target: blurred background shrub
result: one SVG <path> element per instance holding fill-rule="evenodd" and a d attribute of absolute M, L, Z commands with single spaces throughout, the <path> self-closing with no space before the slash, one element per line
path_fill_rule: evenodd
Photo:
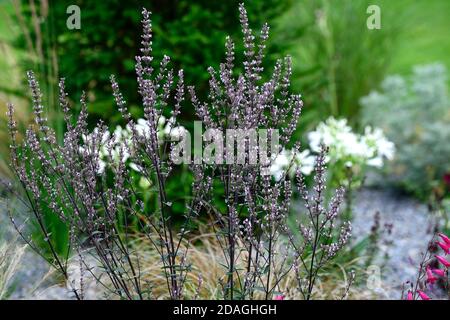
<path fill-rule="evenodd" d="M 411 75 L 407 77 L 397 75 L 387 77 L 383 82 L 379 91 L 374 91 L 360 100 L 363 107 L 363 121 L 383 128 L 386 134 L 397 146 L 397 155 L 390 169 L 391 175 L 403 188 L 426 201 L 434 192 L 444 196 L 448 191 L 447 177 L 450 173 L 450 101 L 447 83 L 447 70 L 443 64 L 431 64 L 427 65 L 414 67 Z"/>
<path fill-rule="evenodd" d="M 395 42 L 400 33 L 402 24 L 398 17 L 398 12 L 382 9 L 382 27 L 378 30 L 368 30 L 367 25 L 367 17 L 366 10 L 370 4 L 380 4 L 381 8 L 383 3 L 379 1 L 367 1 L 308 0 L 296 2 L 295 7 L 286 14 L 281 21 L 284 30 L 289 30 L 300 24 L 304 25 L 302 37 L 297 40 L 296 44 L 292 49 L 294 70 L 296 84 L 304 95 L 306 124 L 307 129 L 312 129 L 320 121 L 324 121 L 331 115 L 337 117 L 346 117 L 352 125 L 358 125 L 359 106 L 358 101 L 360 97 L 366 94 L 381 81 L 391 60 Z"/>

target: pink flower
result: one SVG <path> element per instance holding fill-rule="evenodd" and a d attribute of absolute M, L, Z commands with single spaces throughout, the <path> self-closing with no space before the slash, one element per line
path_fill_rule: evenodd
<path fill-rule="evenodd" d="M 440 269 L 432 269 L 432 272 L 437 275 L 441 277 L 445 277 L 445 271 Z"/>
<path fill-rule="evenodd" d="M 450 266 L 450 262 L 447 261 L 444 257 L 437 255 L 435 255 L 436 259 L 443 265 L 447 268 L 449 268 Z"/>
<path fill-rule="evenodd" d="M 284 300 L 285 298 L 286 297 L 282 294 L 280 295 L 276 295 L 274 298 L 274 300 Z"/>
<path fill-rule="evenodd" d="M 419 290 L 417 291 L 422 300 L 431 300 L 431 298 L 426 294 L 422 291 Z"/>
<path fill-rule="evenodd" d="M 426 269 L 427 279 L 426 281 L 431 284 L 435 283 L 438 279 L 439 278 L 435 277 L 429 265 L 427 265 Z"/>
<path fill-rule="evenodd" d="M 440 233 L 438 234 L 445 243 L 450 246 L 450 238 L 446 235 L 442 233 Z"/>
<path fill-rule="evenodd" d="M 450 252 L 450 245 L 446 243 L 442 242 L 437 242 L 437 245 L 448 255 Z"/>
<path fill-rule="evenodd" d="M 444 174 L 443 178 L 443 182 L 448 186 L 450 186 L 450 173 L 445 173 L 447 174 Z"/>
<path fill-rule="evenodd" d="M 411 291 L 409 290 L 407 295 L 407 299 L 405 300 L 413 300 L 413 295 Z"/>

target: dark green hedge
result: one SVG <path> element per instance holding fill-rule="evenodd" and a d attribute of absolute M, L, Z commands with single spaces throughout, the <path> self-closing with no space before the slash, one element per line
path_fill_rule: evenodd
<path fill-rule="evenodd" d="M 88 90 L 91 103 L 90 112 L 94 120 L 101 118 L 111 123 L 119 122 L 120 118 L 113 103 L 109 81 L 109 75 L 116 74 L 128 103 L 135 106 L 134 110 L 139 116 L 139 99 L 136 87 L 134 68 L 134 57 L 137 53 L 139 45 L 141 28 L 140 23 L 142 6 L 153 12 L 154 50 L 155 62 L 159 61 L 164 54 L 170 56 L 175 67 L 185 69 L 186 84 L 195 85 L 199 90 L 199 96 L 203 95 L 208 83 L 208 74 L 206 70 L 208 66 L 216 66 L 223 60 L 225 35 L 230 35 L 237 40 L 241 38 L 238 10 L 238 5 L 242 0 L 213 1 L 209 0 L 156 0 L 150 1 L 124 0 L 92 1 L 59 0 L 50 1 L 47 14 L 41 25 L 44 44 L 44 64 L 51 65 L 51 48 L 56 47 L 59 76 L 65 76 L 67 88 L 73 98 L 79 97 L 82 90 Z M 266 21 L 271 22 L 291 5 L 291 0 L 266 0 L 264 1 L 245 1 L 247 10 L 255 31 Z M 67 17 L 66 8 L 73 3 L 81 8 L 81 30 L 69 30 L 66 26 Z M 33 32 L 31 12 L 30 7 L 23 5 L 22 10 Z M 187 120 L 192 117 L 192 110 L 184 110 L 183 115 Z M 280 48 L 273 44 L 268 48 L 269 52 L 278 52 Z M 269 64 L 275 58 L 270 54 Z M 19 45 L 26 46 L 23 38 Z M 237 51 L 241 44 L 237 41 Z"/>

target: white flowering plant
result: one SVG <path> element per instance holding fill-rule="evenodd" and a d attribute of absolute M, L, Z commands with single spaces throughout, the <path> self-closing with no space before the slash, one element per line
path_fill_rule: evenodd
<path fill-rule="evenodd" d="M 319 152 L 321 143 L 325 145 L 329 148 L 329 154 L 328 161 L 330 165 L 332 177 L 332 181 L 337 184 L 347 184 L 351 183 L 356 186 L 360 185 L 367 167 L 382 168 L 385 160 L 392 160 L 395 153 L 395 147 L 393 143 L 386 138 L 380 128 L 365 127 L 363 134 L 356 134 L 348 124 L 346 119 L 337 119 L 330 117 L 326 121 L 319 124 L 315 131 L 308 133 L 308 139 L 311 150 L 315 153 Z"/>
<path fill-rule="evenodd" d="M 283 150 L 276 158 L 271 167 L 271 172 L 275 179 L 279 180 L 285 170 L 289 170 L 289 174 L 292 175 L 298 167 L 304 175 L 308 176 L 312 171 L 315 158 L 320 151 L 322 143 L 330 149 L 326 160 L 329 165 L 332 184 L 336 186 L 351 183 L 353 187 L 360 185 L 367 167 L 383 168 L 385 160 L 392 160 L 395 153 L 395 145 L 387 139 L 380 128 L 374 128 L 366 126 L 363 134 L 356 134 L 348 124 L 346 119 L 337 119 L 330 117 L 326 121 L 319 124 L 316 129 L 307 135 L 310 149 L 304 149 L 300 152 L 294 152 L 290 150 Z"/>
<path fill-rule="evenodd" d="M 316 157 L 311 154 L 310 150 L 306 149 L 300 152 L 296 152 L 292 150 L 287 149 L 283 149 L 273 160 L 270 170 L 273 177 L 278 181 L 279 181 L 287 170 L 289 175 L 292 178 L 295 174 L 298 168 L 303 175 L 308 176 L 311 174 L 314 168 L 315 158 Z"/>

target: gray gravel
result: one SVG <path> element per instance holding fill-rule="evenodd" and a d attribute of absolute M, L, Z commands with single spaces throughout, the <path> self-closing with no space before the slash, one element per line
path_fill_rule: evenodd
<path fill-rule="evenodd" d="M 368 235 L 373 224 L 375 212 L 380 212 L 380 224 L 381 230 L 378 245 L 378 253 L 373 262 L 373 266 L 368 271 L 368 275 L 379 273 L 381 281 L 374 285 L 373 281 L 374 277 L 368 277 L 368 287 L 374 291 L 380 299 L 397 299 L 401 298 L 402 284 L 407 281 L 412 281 L 416 278 L 421 256 L 432 236 L 432 222 L 426 206 L 409 197 L 400 194 L 394 190 L 388 189 L 379 190 L 375 189 L 364 189 L 357 193 L 354 206 L 354 216 L 353 229 L 354 241 L 360 240 Z M 387 232 L 390 226 L 392 232 Z"/>

